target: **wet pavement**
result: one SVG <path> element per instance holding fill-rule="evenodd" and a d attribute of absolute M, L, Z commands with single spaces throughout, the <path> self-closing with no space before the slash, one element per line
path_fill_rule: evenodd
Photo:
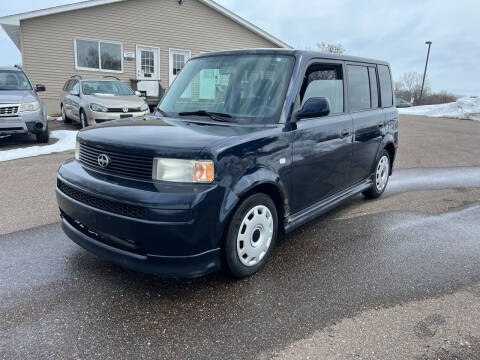
<path fill-rule="evenodd" d="M 456 324 L 461 318 L 467 330 L 469 321 L 478 320 L 478 313 L 470 313 L 475 309 L 480 310 L 480 206 L 480 167 L 459 168 L 401 169 L 396 171 L 383 198 L 373 201 L 363 200 L 360 196 L 283 238 L 264 269 L 253 277 L 238 281 L 219 273 L 198 279 L 182 280 L 162 279 L 125 270 L 101 260 L 83 250 L 66 238 L 57 223 L 0 236 L 0 358 L 11 359 L 70 358 L 93 359 L 145 358 L 174 359 L 235 359 L 270 358 L 283 349 L 343 322 L 370 315 L 377 318 L 396 319 L 395 314 L 384 312 L 400 307 L 402 313 L 416 302 L 434 301 L 449 295 L 458 302 L 455 308 L 463 317 L 454 318 Z M 450 316 L 445 313 L 438 315 L 411 311 L 403 329 L 425 346 Z M 444 207 L 432 214 L 416 205 L 418 198 L 434 192 L 436 197 L 449 201 L 442 191 L 468 192 L 467 201 Z M 471 323 L 472 332 L 461 335 L 476 347 L 480 329 Z M 391 209 L 391 202 L 402 196 L 410 200 L 401 211 Z M 460 349 L 458 358 L 475 359 L 477 348 Z M 406 349 L 412 342 L 397 334 L 394 346 Z M 374 349 L 380 342 L 375 336 L 366 358 L 376 359 Z M 380 330 L 371 325 L 358 332 L 380 336 Z M 463 312 L 460 294 L 473 294 Z M 347 345 L 350 339 L 337 337 L 331 343 Z M 432 351 L 433 356 L 443 358 L 441 347 Z M 302 348 L 298 347 L 297 358 L 304 358 Z M 362 215 L 351 215 L 360 209 Z M 452 335 L 446 331 L 445 341 Z"/>

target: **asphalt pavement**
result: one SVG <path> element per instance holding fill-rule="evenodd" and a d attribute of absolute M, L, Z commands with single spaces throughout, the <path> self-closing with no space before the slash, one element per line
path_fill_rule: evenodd
<path fill-rule="evenodd" d="M 282 238 L 271 259 L 260 273 L 248 279 L 234 280 L 220 273 L 197 279 L 183 280 L 163 279 L 126 270 L 99 259 L 72 243 L 61 230 L 48 192 L 44 196 L 45 216 L 34 216 L 39 210 L 37 195 L 21 196 L 19 202 L 11 195 L 8 205 L 0 207 L 0 276 L 0 358 L 13 359 L 372 359 L 480 359 L 480 159 L 469 155 L 477 153 L 480 124 L 443 119 L 433 131 L 443 135 L 436 148 L 422 157 L 423 145 L 411 140 L 431 124 L 429 118 L 402 118 L 401 148 L 396 170 L 383 197 L 372 201 L 358 196 L 335 210 Z M 0 164 L 0 170 L 11 169 L 4 183 L 10 186 L 17 180 L 17 185 L 54 184 L 53 168 L 57 166 L 61 155 L 43 157 L 43 168 L 33 158 Z M 455 136 L 464 142 L 461 151 L 449 133 L 457 122 L 461 132 Z M 16 212 L 31 203 L 29 216 Z M 22 170 L 37 175 L 24 180 Z M 20 215 L 10 220 L 8 209 Z M 438 165 L 438 158 L 444 158 L 443 166 Z M 0 189 L 0 196 L 10 193 Z"/>

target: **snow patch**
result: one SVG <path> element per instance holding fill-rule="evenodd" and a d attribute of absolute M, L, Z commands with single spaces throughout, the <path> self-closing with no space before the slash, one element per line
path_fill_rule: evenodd
<path fill-rule="evenodd" d="M 78 131 L 62 130 L 55 130 L 50 133 L 50 137 L 54 138 L 59 140 L 55 143 L 50 145 L 40 146 L 34 146 L 3 151 L 0 151 L 0 162 L 5 161 L 48 154 L 67 151 L 74 149 L 76 142 L 76 138 Z"/>
<path fill-rule="evenodd" d="M 465 97 L 459 99 L 455 102 L 443 104 L 418 106 L 407 108 L 399 108 L 398 110 L 400 114 L 413 115 L 421 115 L 429 117 L 443 117 L 473 120 L 480 121 L 480 97 Z"/>

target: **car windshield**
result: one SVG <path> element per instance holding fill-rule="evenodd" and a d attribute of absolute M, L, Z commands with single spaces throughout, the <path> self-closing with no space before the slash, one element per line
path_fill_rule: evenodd
<path fill-rule="evenodd" d="M 209 116 L 215 120 L 245 123 L 273 123 L 278 121 L 294 64 L 294 56 L 267 55 L 216 55 L 193 59 L 187 63 L 159 105 L 158 110 L 167 115 L 194 116 Z"/>
<path fill-rule="evenodd" d="M 26 76 L 23 72 L 19 71 L 4 70 L 0 70 L 0 90 L 32 90 L 31 85 Z"/>
<path fill-rule="evenodd" d="M 133 90 L 127 85 L 120 81 L 82 81 L 82 90 L 85 95 L 99 94 L 117 96 L 126 96 L 134 94 Z"/>

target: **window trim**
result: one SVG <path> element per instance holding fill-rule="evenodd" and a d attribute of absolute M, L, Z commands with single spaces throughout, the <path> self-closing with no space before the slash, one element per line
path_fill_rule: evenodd
<path fill-rule="evenodd" d="M 375 64 L 376 65 L 368 66 L 369 84 L 370 88 L 370 107 L 372 110 L 376 110 L 381 109 L 380 89 L 377 65 Z M 377 107 L 373 107 L 372 100 L 372 85 L 370 75 L 370 68 L 374 69 L 377 88 Z"/>
<path fill-rule="evenodd" d="M 310 120 L 330 118 L 336 116 L 341 116 L 347 114 L 346 108 L 347 106 L 346 100 L 347 96 L 346 81 L 346 66 L 345 61 L 341 60 L 331 59 L 316 58 L 312 58 L 306 65 L 302 73 L 302 80 L 297 86 L 296 94 L 294 100 L 294 104 L 299 95 L 308 70 L 312 65 L 319 64 L 323 64 L 327 65 L 331 64 L 341 66 L 342 70 L 342 74 L 343 92 L 343 112 L 336 113 L 334 114 L 330 113 L 329 115 L 319 118 L 313 118 L 303 119 L 302 122 Z M 292 115 L 300 109 L 301 108 L 296 108 L 292 111 Z"/>
<path fill-rule="evenodd" d="M 168 74 L 169 88 L 175 79 L 171 79 L 172 75 L 173 65 L 173 54 L 176 52 L 184 52 L 189 53 L 188 58 L 185 62 L 184 66 L 185 66 L 192 56 L 192 52 L 191 50 L 176 48 L 169 48 L 169 53 Z"/>
<path fill-rule="evenodd" d="M 108 73 L 115 73 L 119 74 L 124 72 L 123 43 L 113 41 L 96 39 L 73 37 L 74 47 L 74 53 L 75 69 L 81 71 L 103 72 Z M 77 49 L 77 40 L 91 41 L 95 41 L 98 45 L 99 63 L 99 69 L 94 68 L 82 67 L 78 66 Z M 120 45 L 121 49 L 121 71 L 115 70 L 101 69 L 101 50 L 100 43 L 113 44 Z"/>

